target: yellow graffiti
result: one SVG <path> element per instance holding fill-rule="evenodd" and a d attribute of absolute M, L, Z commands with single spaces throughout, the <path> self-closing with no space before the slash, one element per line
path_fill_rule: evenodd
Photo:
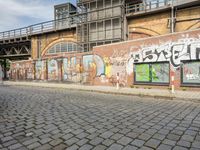
<path fill-rule="evenodd" d="M 96 69 L 96 64 L 94 62 L 90 62 L 89 65 L 90 67 Z"/>
<path fill-rule="evenodd" d="M 107 78 L 111 77 L 111 66 L 110 61 L 108 57 L 104 57 L 103 59 L 105 64 L 105 73 L 106 77 L 109 77 Z"/>
<path fill-rule="evenodd" d="M 83 66 L 81 64 L 77 64 L 76 67 L 76 72 L 81 73 L 83 73 Z"/>

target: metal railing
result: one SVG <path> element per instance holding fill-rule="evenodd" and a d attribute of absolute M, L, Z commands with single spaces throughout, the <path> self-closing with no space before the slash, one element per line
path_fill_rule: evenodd
<path fill-rule="evenodd" d="M 76 2 L 78 3 L 76 4 L 83 3 L 94 1 L 95 0 L 77 0 Z"/>
<path fill-rule="evenodd" d="M 146 11 L 159 8 L 171 5 L 172 0 L 153 0 L 155 1 L 150 1 L 145 3 L 141 3 L 137 4 L 131 3 L 126 4 L 126 14 L 135 13 L 139 12 Z"/>
<path fill-rule="evenodd" d="M 169 7 L 173 5 L 174 6 L 178 6 L 191 3 L 200 1 L 198 0 L 153 0 L 151 1 L 136 4 L 134 3 L 130 3 L 126 4 L 125 9 L 126 7 L 126 14 L 128 14 L 140 12 L 144 12 L 152 10 L 154 10 L 164 7 L 162 8 L 166 7 L 170 6 Z"/>
<path fill-rule="evenodd" d="M 0 40 L 12 39 L 15 38 L 26 37 L 37 34 L 49 32 L 57 30 L 65 29 L 69 28 L 76 27 L 76 26 L 79 21 L 79 16 L 77 15 L 73 16 L 69 16 L 71 17 L 55 20 L 53 20 L 36 24 L 26 27 L 12 30 L 1 32 L 0 33 Z"/>

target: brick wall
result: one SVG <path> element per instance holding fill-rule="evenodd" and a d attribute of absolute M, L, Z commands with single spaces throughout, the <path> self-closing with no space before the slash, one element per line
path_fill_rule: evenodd
<path fill-rule="evenodd" d="M 141 86 L 165 88 L 169 88 L 172 83 L 172 75 L 174 74 L 175 81 L 174 82 L 176 88 L 181 88 L 181 69 L 182 61 L 195 61 L 197 67 L 184 70 L 184 72 L 189 73 L 186 77 L 193 81 L 193 78 L 199 77 L 199 83 L 200 79 L 200 29 L 196 30 L 159 36 L 127 41 L 123 42 L 94 47 L 94 51 L 87 53 L 76 53 L 72 52 L 62 53 L 51 55 L 42 55 L 41 60 L 28 61 L 16 62 L 12 63 L 11 71 L 13 72 L 12 79 L 26 79 L 26 77 L 21 77 L 19 72 L 23 73 L 28 67 L 33 69 L 32 79 L 61 81 L 78 82 L 86 84 L 116 86 L 117 80 L 117 73 L 119 73 L 119 80 L 120 86 L 126 87 L 133 86 Z M 152 70 L 151 73 L 161 82 L 167 78 L 170 81 L 165 84 L 146 83 L 140 84 L 134 80 L 134 72 L 136 69 L 136 64 L 147 64 L 152 66 L 160 63 L 164 63 L 170 67 L 164 68 L 159 67 L 160 70 Z M 37 69 L 36 67 L 38 61 L 42 61 L 45 67 Z M 52 69 L 48 68 L 51 60 L 55 60 Z M 199 73 L 195 74 L 191 73 L 199 70 Z M 162 75 L 168 73 L 162 80 Z M 17 77 L 14 73 L 18 72 Z M 141 78 L 145 78 L 142 75 Z"/>
<path fill-rule="evenodd" d="M 170 34 L 163 36 L 158 36 L 149 38 L 145 38 L 137 40 L 132 40 L 124 42 L 96 47 L 94 49 L 94 54 L 101 56 L 104 61 L 107 72 L 105 81 L 109 82 L 111 76 L 115 78 L 118 71 L 120 75 L 121 84 L 125 86 L 129 86 L 134 84 L 134 64 L 137 60 L 137 63 L 146 63 L 165 62 L 165 61 L 170 63 L 170 77 L 173 71 L 175 71 L 175 87 L 181 87 L 180 73 L 181 69 L 180 66 L 182 60 L 193 60 L 200 59 L 200 30 L 195 30 L 193 31 L 184 32 L 180 33 Z M 172 83 L 170 78 L 170 83 L 165 86 L 169 86 Z M 156 84 L 151 84 L 154 85 Z"/>
<path fill-rule="evenodd" d="M 167 34 L 171 32 L 170 29 L 171 10 L 167 10 L 165 11 L 160 13 L 156 13 L 145 15 L 143 15 L 128 19 L 128 30 L 129 38 L 130 40 L 142 38 L 150 36 L 155 36 Z M 175 24 L 175 32 L 180 32 L 194 29 L 198 29 L 200 27 L 200 23 L 198 18 L 200 18 L 200 6 L 195 6 L 189 8 L 179 9 L 175 11 L 175 17 L 176 15 Z"/>

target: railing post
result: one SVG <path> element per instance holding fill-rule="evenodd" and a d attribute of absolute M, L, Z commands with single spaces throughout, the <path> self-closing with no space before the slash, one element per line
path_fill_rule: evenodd
<path fill-rule="evenodd" d="M 41 32 L 43 32 L 43 24 L 41 24 Z"/>
<path fill-rule="evenodd" d="M 32 32 L 32 26 L 30 26 L 29 28 L 30 32 L 29 30 L 31 36 Z"/>
<path fill-rule="evenodd" d="M 26 28 L 26 36 L 28 36 L 28 28 Z"/>

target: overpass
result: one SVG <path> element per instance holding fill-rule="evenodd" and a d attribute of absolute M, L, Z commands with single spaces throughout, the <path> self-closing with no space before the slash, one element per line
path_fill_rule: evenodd
<path fill-rule="evenodd" d="M 23 59 L 27 58 L 31 56 L 31 37 L 34 35 L 46 34 L 47 33 L 55 32 L 72 28 L 74 28 L 76 27 L 79 20 L 77 15 L 73 16 L 71 16 L 66 18 L 54 20 L 49 21 L 36 24 L 26 27 L 12 30 L 3 32 L 0 32 L 0 59 L 9 59 L 13 60 L 23 58 Z"/>

